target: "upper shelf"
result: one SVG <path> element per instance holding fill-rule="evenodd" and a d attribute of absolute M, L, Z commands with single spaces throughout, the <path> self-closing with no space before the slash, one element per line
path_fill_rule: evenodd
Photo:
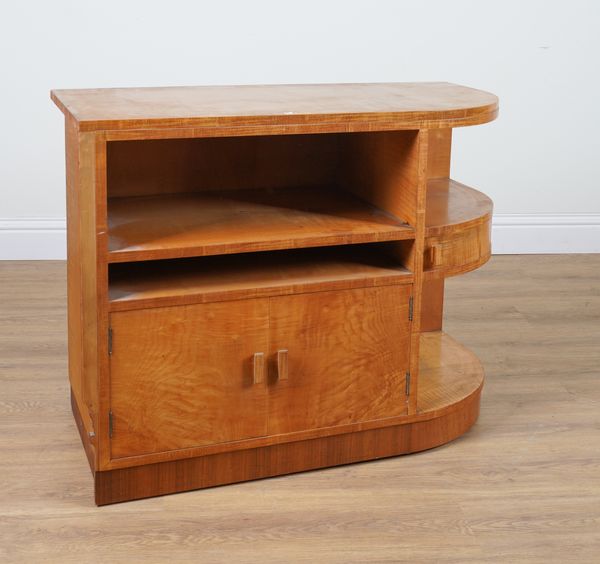
<path fill-rule="evenodd" d="M 110 198 L 108 205 L 109 239 L 109 262 L 123 262 L 236 253 L 269 250 L 414 239 L 414 229 L 397 218 L 386 213 L 345 191 L 325 188 L 279 188 L 258 190 L 209 191 L 144 197 Z"/>
<path fill-rule="evenodd" d="M 480 124 L 493 120 L 498 113 L 498 98 L 491 93 L 448 83 L 418 83 L 210 86 L 149 88 L 127 88 L 72 90 L 52 90 L 51 97 L 63 113 L 70 115 L 76 120 L 81 131 L 177 128 L 230 128 L 228 135 L 263 134 L 274 128 L 274 132 L 314 133 L 451 127 Z M 278 126 L 286 131 L 277 131 Z"/>
<path fill-rule="evenodd" d="M 437 178 L 428 180 L 427 189 L 426 214 L 426 237 L 440 235 L 455 228 L 465 229 L 473 225 L 490 221 L 492 213 L 493 204 L 490 198 L 481 192 L 448 178 Z"/>

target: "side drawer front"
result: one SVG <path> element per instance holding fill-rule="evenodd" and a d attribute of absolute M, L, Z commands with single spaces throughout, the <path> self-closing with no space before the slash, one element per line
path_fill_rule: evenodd
<path fill-rule="evenodd" d="M 266 394 L 264 385 L 256 385 L 253 372 L 256 353 L 267 352 L 268 326 L 268 299 L 252 299 L 239 301 L 148 309 L 113 313 L 111 319 L 113 338 L 111 361 L 111 404 L 112 420 L 111 457 L 117 458 L 169 451 L 262 436 L 266 434 Z"/>
<path fill-rule="evenodd" d="M 491 252 L 491 219 L 486 219 L 478 224 L 462 228 L 449 230 L 443 234 L 425 238 L 424 269 L 426 278 L 446 277 L 474 270 L 483 264 L 489 259 Z"/>
<path fill-rule="evenodd" d="M 402 415 L 407 412 L 406 393 L 406 374 L 409 364 L 410 333 L 409 306 L 412 285 L 396 285 L 271 298 L 270 343 L 272 364 L 269 391 L 268 430 L 269 435 L 329 427 Z M 282 370 L 276 365 L 285 359 L 285 378 L 281 378 Z"/>

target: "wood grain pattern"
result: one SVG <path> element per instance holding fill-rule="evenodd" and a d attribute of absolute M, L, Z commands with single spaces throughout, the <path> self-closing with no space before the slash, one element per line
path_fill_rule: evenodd
<path fill-rule="evenodd" d="M 434 331 L 421 334 L 420 345 L 420 376 L 418 400 L 418 412 L 421 414 L 438 415 L 452 407 L 456 408 L 461 402 L 472 395 L 475 389 L 481 389 L 483 385 L 484 375 L 482 366 L 478 358 L 470 351 L 450 336 L 440 331 Z"/>
<path fill-rule="evenodd" d="M 433 192 L 429 195 L 429 186 L 431 179 L 449 179 L 451 166 L 452 129 L 436 129 L 428 131 L 428 149 L 427 166 L 428 192 L 426 200 L 426 225 L 427 223 L 427 213 L 429 213 L 429 225 L 442 218 L 435 217 L 435 209 L 436 204 Z M 422 284 L 422 291 L 420 325 L 420 331 L 433 331 L 442 329 L 443 317 L 444 289 L 444 277 L 439 277 L 434 280 L 424 280 Z M 440 247 L 436 246 L 423 250 L 433 264 L 438 265 L 441 258 Z M 445 182 L 441 181 L 440 185 L 445 186 Z"/>
<path fill-rule="evenodd" d="M 402 218 L 415 228 L 414 241 L 401 242 L 389 247 L 393 256 L 414 274 L 414 283 L 417 290 L 414 294 L 414 312 L 415 320 L 410 345 L 410 369 L 413 394 L 409 396 L 409 413 L 416 412 L 416 393 L 418 382 L 418 337 L 420 318 L 423 236 L 424 229 L 428 136 L 427 131 L 395 131 L 346 136 L 343 140 L 345 147 L 344 169 L 342 173 L 343 183 L 357 195 L 389 213 Z"/>
<path fill-rule="evenodd" d="M 255 449 L 225 453 L 209 456 L 95 473 L 96 503 L 102 505 L 163 494 L 214 486 L 320 468 L 426 450 L 447 442 L 466 432 L 475 422 L 479 413 L 479 391 L 460 410 L 447 413 L 439 418 L 332 437 L 324 437 L 309 441 L 288 443 Z M 175 481 L 174 476 L 185 476 L 183 480 Z"/>
<path fill-rule="evenodd" d="M 425 280 L 451 276 L 467 272 L 485 264 L 491 255 L 491 233 L 492 201 L 482 193 L 447 178 L 429 180 L 427 190 L 427 206 L 424 259 Z"/>
<path fill-rule="evenodd" d="M 429 180 L 427 188 L 426 236 L 431 237 L 444 234 L 454 227 L 464 229 L 468 227 L 490 221 L 493 205 L 489 197 L 479 191 L 447 178 Z"/>
<path fill-rule="evenodd" d="M 377 247 L 360 245 L 349 247 L 332 247 L 264 253 L 254 253 L 172 261 L 152 261 L 137 263 L 111 265 L 110 292 L 111 310 L 116 311 L 170 305 L 182 305 L 186 304 L 312 292 L 394 284 L 411 284 L 414 275 Z"/>
<path fill-rule="evenodd" d="M 78 211 L 79 207 L 79 136 L 76 124 L 72 118 L 65 117 L 66 190 L 67 220 L 67 255 L 68 323 L 69 373 L 70 384 L 74 397 L 82 406 L 86 404 L 84 396 L 83 365 L 84 352 L 82 318 L 82 269 L 80 220 Z M 93 427 L 88 408 L 82 410 L 87 423 L 87 427 L 90 431 Z"/>
<path fill-rule="evenodd" d="M 600 389 L 598 382 L 600 327 L 599 255 L 494 256 L 481 270 L 446 281 L 446 330 L 475 352 L 487 370 L 479 419 L 466 436 L 447 445 L 416 456 L 391 458 L 281 477 L 97 508 L 88 464 L 69 407 L 65 262 L 0 261 L 0 482 L 0 559 L 11 564 L 107 562 L 188 563 L 201 557 L 203 564 L 228 562 L 297 563 L 320 561 L 334 564 L 395 562 L 514 563 L 570 562 L 596 564 L 600 537 Z M 184 478 L 173 466 L 171 474 Z"/>
<path fill-rule="evenodd" d="M 450 178 L 451 158 L 452 132 L 450 127 L 445 129 L 431 129 L 427 131 L 428 141 L 427 174 L 427 179 L 446 178 Z"/>
<path fill-rule="evenodd" d="M 270 298 L 270 346 L 273 351 L 287 349 L 287 379 L 278 378 L 276 366 L 272 379 L 268 398 L 269 406 L 268 435 L 275 435 L 397 416 L 406 413 L 406 398 L 403 384 L 408 365 L 410 330 L 408 307 L 412 286 L 390 286 L 383 287 Z"/>
<path fill-rule="evenodd" d="M 408 365 L 408 341 L 409 337 L 408 302 L 411 286 L 373 288 L 297 295 L 269 300 L 268 317 L 264 310 L 266 300 L 247 300 L 171 308 L 155 308 L 113 314 L 113 353 L 111 357 L 113 430 L 113 456 L 108 469 L 259 447 L 275 443 L 303 440 L 395 423 L 406 410 L 404 375 Z M 267 383 L 258 387 L 252 371 L 256 354 L 252 349 L 266 353 L 270 368 Z M 266 421 L 266 432 L 238 436 L 226 435 L 230 429 L 245 429 L 261 417 Z M 287 378 L 282 378 L 280 352 L 288 349 Z M 248 387 L 266 389 L 267 409 L 259 409 L 265 393 L 257 395 Z M 233 406 L 236 398 L 249 404 L 243 409 L 226 407 L 229 396 Z M 347 322 L 339 323 L 339 307 L 346 313 Z M 260 309 L 255 328 L 251 322 L 256 307 Z M 243 421 L 247 408 L 254 411 L 248 423 Z M 169 339 L 177 339 L 178 345 L 169 350 Z M 233 321 L 220 320 L 230 313 Z M 301 424 L 281 424 L 283 419 Z M 137 332 L 142 325 L 145 329 L 142 337 Z M 211 401 L 211 409 L 199 408 Z"/>
<path fill-rule="evenodd" d="M 85 253 L 88 263 L 83 270 L 95 275 L 95 287 L 90 286 L 89 295 L 95 306 L 95 324 L 92 325 L 93 331 L 89 333 L 90 344 L 96 357 L 97 381 L 90 387 L 97 398 L 97 425 L 94 431 L 97 450 L 97 468 L 104 468 L 110 459 L 109 417 L 110 409 L 109 327 L 108 286 L 108 221 L 107 198 L 107 146 L 105 134 L 101 132 L 93 134 L 94 140 L 93 152 L 94 158 L 94 176 L 86 183 L 82 183 L 79 188 L 88 194 L 90 202 L 89 227 L 95 231 L 95 243 L 94 252 Z"/>
<path fill-rule="evenodd" d="M 96 432 L 98 428 L 99 398 L 98 394 L 99 374 L 98 340 L 99 336 L 98 322 L 103 303 L 99 289 L 100 280 L 97 247 L 97 235 L 98 231 L 97 212 L 98 194 L 96 186 L 98 176 L 97 139 L 95 133 L 80 133 L 74 121 L 68 117 L 65 124 L 66 152 L 67 210 L 69 234 L 67 240 L 69 305 L 68 310 L 70 343 L 69 350 L 69 377 L 81 415 L 81 424 L 93 439 L 87 447 L 96 468 L 98 454 Z"/>
<path fill-rule="evenodd" d="M 455 229 L 446 236 L 427 238 L 424 255 L 425 265 L 424 276 L 426 281 L 442 277 L 448 277 L 468 272 L 480 267 L 488 261 L 491 255 L 491 222 L 492 221 L 465 229 Z"/>
<path fill-rule="evenodd" d="M 423 281 L 422 288 L 421 319 L 420 328 L 420 332 L 437 331 L 442 329 L 443 319 L 444 287 L 444 278 Z"/>
<path fill-rule="evenodd" d="M 214 193 L 206 192 L 189 195 L 171 195 L 167 197 L 129 198 L 111 199 L 109 203 L 110 262 L 172 258 L 328 245 L 409 239 L 414 237 L 414 230 L 398 219 L 375 208 L 345 192 L 326 189 L 247 190 Z"/>
<path fill-rule="evenodd" d="M 266 299 L 258 299 L 112 313 L 113 347 L 111 358 L 111 408 L 113 415 L 112 457 L 116 458 L 181 449 L 266 435 L 266 387 L 253 385 L 252 361 L 255 353 L 268 351 L 269 305 Z"/>
<path fill-rule="evenodd" d="M 442 332 L 431 332 L 425 337 L 421 360 L 423 384 L 420 388 L 419 413 L 404 420 L 401 425 L 358 430 L 353 433 L 271 445 L 233 451 L 224 451 L 212 455 L 105 471 L 96 472 L 96 501 L 99 505 L 150 496 L 305 470 L 318 467 L 317 460 L 333 465 L 424 450 L 449 441 L 466 431 L 476 420 L 479 412 L 479 400 L 483 383 L 483 372 L 480 363 L 472 353 Z M 283 388 L 275 389 L 275 393 L 269 397 L 269 412 L 282 396 Z M 183 480 L 174 479 L 174 475 L 186 476 Z M 298 412 L 297 402 L 291 409 Z M 303 422 L 301 429 L 308 427 Z"/>
<path fill-rule="evenodd" d="M 253 126 L 256 135 L 274 125 L 288 125 L 307 132 L 322 124 L 338 124 L 338 131 L 346 131 L 349 123 L 369 124 L 368 130 L 376 129 L 378 123 L 391 124 L 394 129 L 413 129 L 473 125 L 493 120 L 498 112 L 497 96 L 482 91 L 447 83 L 418 83 L 345 84 L 213 86 L 157 88 L 124 88 L 77 90 L 52 90 L 51 97 L 61 110 L 78 121 L 80 130 L 113 130 L 176 127 L 217 127 Z"/>
<path fill-rule="evenodd" d="M 74 336 L 73 409 L 93 471 L 135 473 L 125 468 L 148 465 L 145 489 L 180 491 L 198 480 L 170 476 L 172 467 L 188 476 L 196 458 L 211 459 L 216 473 L 224 460 L 241 465 L 234 473 L 223 469 L 223 476 L 254 475 L 244 457 L 271 448 L 285 453 L 285 444 L 307 442 L 293 449 L 303 460 L 278 462 L 272 468 L 308 468 L 303 451 L 312 442 L 333 452 L 315 455 L 335 464 L 349 453 L 334 454 L 335 437 L 356 434 L 377 442 L 390 428 L 416 424 L 397 431 L 398 440 L 433 445 L 456 435 L 449 428 L 466 430 L 476 416 L 480 383 L 466 395 L 440 391 L 440 411 L 419 406 L 421 330 L 441 327 L 443 277 L 482 265 L 489 247 L 489 221 L 478 212 L 476 193 L 449 180 L 451 127 L 490 121 L 497 113 L 497 98 L 486 93 L 443 83 L 422 84 L 328 85 L 134 89 L 52 92 L 53 98 L 68 118 L 69 213 L 79 217 L 70 239 L 71 332 Z M 110 479 L 97 483 L 100 500 L 116 499 L 132 489 Z M 381 451 L 364 444 L 351 457 L 367 458 Z M 321 247 L 345 246 L 347 256 L 333 256 Z M 456 386 L 470 370 L 457 360 Z M 168 471 L 165 476 L 149 468 L 156 464 Z M 367 248 L 374 253 L 367 262 L 360 258 Z M 459 353 L 441 354 L 449 362 Z M 429 303 L 423 308 L 423 284 Z M 106 492 L 106 485 L 126 492 Z M 456 352 L 457 344 L 440 348 Z"/>
<path fill-rule="evenodd" d="M 143 497 L 212 486 L 317 468 L 325 464 L 329 466 L 425 450 L 452 440 L 470 428 L 478 418 L 480 396 L 483 383 L 483 371 L 477 357 L 450 337 L 440 332 L 432 332 L 423 337 L 420 360 L 422 365 L 419 404 L 419 413 L 406 419 L 399 425 L 359 430 L 351 434 L 318 437 L 310 440 L 283 443 L 236 451 L 225 451 L 212 455 L 98 472 L 95 474 L 96 486 L 96 501 L 99 505 Z M 290 387 L 282 387 L 269 397 L 269 411 L 272 416 L 276 402 L 283 398 L 290 398 Z M 295 401 L 289 408 L 296 414 L 304 412 Z M 285 418 L 289 429 L 289 422 L 295 420 L 293 416 Z M 364 400 L 364 389 L 356 393 Z M 299 428 L 306 429 L 306 422 L 301 422 Z M 289 368 L 295 377 L 293 361 Z"/>
<path fill-rule="evenodd" d="M 335 184 L 337 170 L 341 156 L 340 145 L 342 135 L 302 135 L 196 138 L 108 142 L 108 183 L 109 197 L 128 197 L 211 190 L 261 189 L 285 187 L 317 187 Z"/>
<path fill-rule="evenodd" d="M 383 132 L 346 136 L 341 140 L 344 147 L 343 167 L 340 173 L 343 183 L 358 196 L 384 211 L 402 219 L 413 227 L 417 227 L 416 204 L 417 200 L 418 150 L 418 131 L 401 131 L 399 132 Z"/>

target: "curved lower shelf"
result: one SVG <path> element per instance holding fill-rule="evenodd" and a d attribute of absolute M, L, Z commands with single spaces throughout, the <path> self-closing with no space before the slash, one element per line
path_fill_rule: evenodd
<path fill-rule="evenodd" d="M 437 178 L 429 181 L 427 188 L 426 219 L 424 254 L 424 279 L 429 280 L 461 274 L 475 269 L 487 262 L 491 254 L 491 224 L 493 203 L 485 194 L 447 178 Z"/>
<path fill-rule="evenodd" d="M 421 334 L 420 372 L 418 393 L 419 408 L 418 413 L 404 418 L 391 425 L 333 435 L 190 458 L 95 472 L 96 503 L 100 505 L 256 479 L 422 451 L 447 443 L 465 433 L 477 421 L 483 378 L 483 370 L 476 356 L 442 331 Z M 78 420 L 77 407 L 74 403 L 73 409 Z"/>
<path fill-rule="evenodd" d="M 439 416 L 455 408 L 467 399 L 472 398 L 480 392 L 484 381 L 484 374 L 482 366 L 476 355 L 443 331 L 435 331 L 420 334 L 420 356 L 419 385 L 417 395 L 418 417 Z"/>

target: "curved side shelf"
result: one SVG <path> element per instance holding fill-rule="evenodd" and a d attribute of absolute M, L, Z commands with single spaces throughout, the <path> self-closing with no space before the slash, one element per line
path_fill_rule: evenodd
<path fill-rule="evenodd" d="M 410 438 L 409 447 L 406 452 L 416 452 L 436 447 L 451 441 L 468 431 L 478 418 L 481 393 L 485 376 L 480 362 L 474 354 L 448 335 L 440 331 L 421 334 L 419 379 L 417 392 L 418 412 L 410 427 Z"/>
<path fill-rule="evenodd" d="M 420 416 L 430 415 L 435 416 L 444 412 L 478 393 L 483 386 L 484 374 L 482 366 L 475 354 L 442 331 L 421 333 L 420 350 L 420 360 L 418 398 L 418 412 Z"/>
<path fill-rule="evenodd" d="M 429 180 L 427 190 L 425 243 L 424 254 L 424 279 L 429 280 L 461 274 L 475 269 L 487 262 L 491 254 L 491 224 L 493 203 L 485 194 L 447 178 L 438 178 Z"/>

